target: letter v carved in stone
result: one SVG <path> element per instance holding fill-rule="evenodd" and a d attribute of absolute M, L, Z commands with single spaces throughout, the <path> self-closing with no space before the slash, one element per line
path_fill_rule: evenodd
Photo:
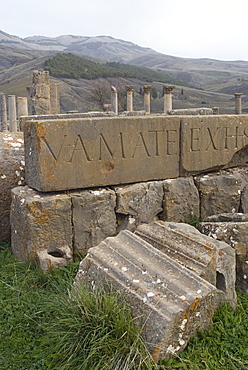
<path fill-rule="evenodd" d="M 57 153 L 55 153 L 55 152 L 45 137 L 42 137 L 42 138 L 46 145 L 50 153 L 55 161 L 56 162 L 57 162 L 59 158 L 66 139 L 67 135 L 64 135 L 63 140 L 59 149 Z"/>

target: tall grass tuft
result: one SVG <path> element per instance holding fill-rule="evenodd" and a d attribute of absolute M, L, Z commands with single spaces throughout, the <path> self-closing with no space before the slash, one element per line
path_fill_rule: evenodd
<path fill-rule="evenodd" d="M 67 369 L 93 369 L 97 370 L 112 369 L 128 369 L 132 370 L 143 369 L 150 369 L 152 365 L 150 356 L 142 339 L 139 333 L 139 329 L 134 325 L 131 313 L 121 295 L 116 290 L 112 289 L 107 293 L 101 289 L 95 289 L 89 292 L 82 285 L 77 292 L 71 299 L 66 299 L 60 300 L 59 316 L 56 319 L 50 326 L 48 339 L 53 342 L 54 354 L 49 369 L 55 366 L 62 370 Z"/>

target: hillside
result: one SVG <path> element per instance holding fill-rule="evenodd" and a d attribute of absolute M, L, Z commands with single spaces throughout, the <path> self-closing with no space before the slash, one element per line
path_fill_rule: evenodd
<path fill-rule="evenodd" d="M 26 87 L 31 85 L 32 75 L 32 70 L 45 67 L 45 61 L 52 58 L 57 54 L 63 52 L 77 54 L 98 63 L 105 64 L 113 62 L 148 68 L 160 74 L 168 75 L 201 88 L 201 90 L 183 86 L 186 83 L 174 82 L 177 87 L 174 93 L 173 107 L 180 108 L 205 106 L 207 107 L 220 106 L 220 113 L 234 113 L 234 92 L 242 92 L 248 95 L 248 62 L 242 61 L 235 61 L 229 62 L 207 59 L 194 59 L 180 58 L 162 54 L 148 48 L 143 48 L 130 42 L 119 40 L 106 36 L 89 37 L 81 36 L 65 35 L 54 38 L 39 36 L 35 36 L 22 39 L 17 36 L 12 36 L 0 31 L 0 89 L 8 94 L 17 94 L 27 96 Z M 92 83 L 83 78 L 77 80 L 61 77 L 52 77 L 61 85 L 61 98 L 63 111 L 74 109 L 81 110 L 95 109 L 94 103 L 88 101 L 89 92 L 92 88 Z M 105 81 L 108 85 L 114 83 L 118 86 L 124 86 L 124 84 L 133 84 L 138 92 L 143 85 L 147 83 L 146 79 L 141 76 L 135 80 L 133 76 L 120 74 L 119 77 L 109 76 Z M 157 89 L 159 98 L 153 101 L 155 111 L 162 111 L 163 107 L 161 98 L 162 88 L 162 82 L 153 78 L 151 84 Z M 243 111 L 248 112 L 248 97 L 243 95 Z M 142 107 L 142 100 L 138 99 L 137 109 Z"/>

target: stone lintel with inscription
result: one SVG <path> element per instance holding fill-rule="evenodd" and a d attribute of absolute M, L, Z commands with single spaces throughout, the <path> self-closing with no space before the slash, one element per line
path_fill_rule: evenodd
<path fill-rule="evenodd" d="M 179 156 L 180 118 L 176 117 L 157 116 L 151 117 L 143 117 L 66 119 L 62 120 L 48 120 L 26 121 L 24 128 L 25 153 L 26 171 L 26 181 L 29 186 L 39 191 L 43 192 L 92 187 L 132 183 L 136 182 L 174 178 L 179 176 Z"/>
<path fill-rule="evenodd" d="M 219 116 L 189 117 L 181 118 L 181 152 L 180 175 L 183 176 L 187 174 L 195 174 L 225 167 L 231 162 L 234 156 L 248 145 L 248 115 L 217 115 Z"/>

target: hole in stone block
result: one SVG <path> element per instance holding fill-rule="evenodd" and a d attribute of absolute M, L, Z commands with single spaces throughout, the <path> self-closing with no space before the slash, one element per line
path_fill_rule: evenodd
<path fill-rule="evenodd" d="M 217 271 L 216 278 L 216 288 L 223 291 L 226 291 L 226 285 L 225 278 L 223 274 Z"/>
<path fill-rule="evenodd" d="M 62 258 L 64 257 L 64 253 L 59 250 L 55 250 L 55 251 L 48 252 L 48 254 L 54 257 L 58 258 Z"/>

